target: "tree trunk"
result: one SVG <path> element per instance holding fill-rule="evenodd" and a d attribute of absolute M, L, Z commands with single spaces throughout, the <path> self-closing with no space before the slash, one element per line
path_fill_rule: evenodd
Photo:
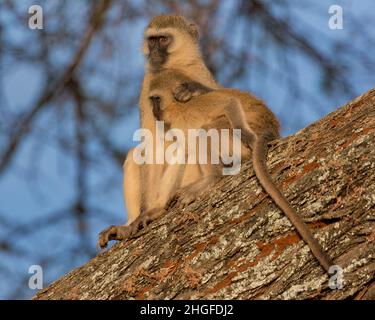
<path fill-rule="evenodd" d="M 243 166 L 240 174 L 223 178 L 214 188 L 204 193 L 192 204 L 182 209 L 177 201 L 165 216 L 150 224 L 147 230 L 140 231 L 135 238 L 117 244 L 37 293 L 34 299 L 306 299 L 375 299 L 374 261 L 375 224 L 375 88 L 324 118 L 291 136 L 273 142 L 268 157 L 271 174 L 301 216 L 313 230 L 316 237 L 334 260 L 343 270 L 343 289 L 331 289 L 328 285 L 329 278 L 288 220 L 261 188 L 255 176 L 250 162 Z"/>

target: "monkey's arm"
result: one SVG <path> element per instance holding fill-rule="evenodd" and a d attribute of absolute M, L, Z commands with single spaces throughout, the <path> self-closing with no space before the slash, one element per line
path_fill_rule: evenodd
<path fill-rule="evenodd" d="M 179 102 L 186 102 L 190 100 L 194 97 L 213 91 L 213 89 L 209 88 L 198 82 L 187 80 L 177 85 L 174 89 L 172 93 L 174 98 Z"/>

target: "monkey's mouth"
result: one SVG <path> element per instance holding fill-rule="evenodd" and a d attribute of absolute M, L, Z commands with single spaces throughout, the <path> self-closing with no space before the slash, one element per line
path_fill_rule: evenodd
<path fill-rule="evenodd" d="M 166 52 L 159 50 L 151 50 L 149 56 L 148 56 L 150 63 L 153 67 L 160 67 L 166 63 L 167 59 L 167 52 L 165 51 Z"/>

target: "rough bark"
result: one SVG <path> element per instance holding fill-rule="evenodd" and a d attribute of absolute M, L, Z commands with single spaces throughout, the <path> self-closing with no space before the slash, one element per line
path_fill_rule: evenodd
<path fill-rule="evenodd" d="M 268 160 L 272 175 L 303 219 L 314 229 L 314 234 L 344 272 L 344 287 L 340 290 L 333 290 L 328 287 L 328 277 L 286 218 L 263 191 L 257 182 L 250 162 L 243 166 L 241 174 L 224 178 L 188 207 L 181 208 L 178 202 L 165 216 L 152 223 L 147 230 L 140 231 L 135 238 L 114 246 L 40 291 L 33 299 L 312 299 L 375 299 L 375 256 L 375 88 L 315 123 L 291 136 L 275 141 L 271 147 Z"/>

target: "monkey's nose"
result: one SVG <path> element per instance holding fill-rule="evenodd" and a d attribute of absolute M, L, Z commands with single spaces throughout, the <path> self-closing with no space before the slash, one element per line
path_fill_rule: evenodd
<path fill-rule="evenodd" d="M 162 115 L 161 104 L 161 100 L 160 96 L 152 96 L 150 97 L 152 104 L 154 117 L 158 120 L 161 120 Z"/>

